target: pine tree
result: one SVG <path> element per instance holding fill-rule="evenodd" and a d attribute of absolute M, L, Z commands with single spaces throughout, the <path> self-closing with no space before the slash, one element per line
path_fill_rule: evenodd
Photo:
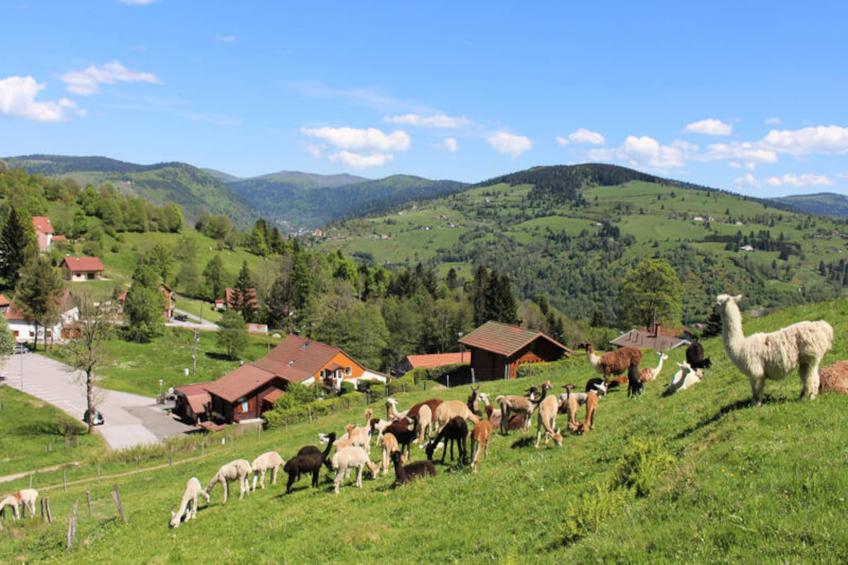
<path fill-rule="evenodd" d="M 487 296 L 489 292 L 490 278 L 489 271 L 484 265 L 480 265 L 475 272 L 470 291 L 473 313 L 474 323 L 477 327 L 489 320 L 489 312 L 487 306 Z"/>
<path fill-rule="evenodd" d="M 11 208 L 9 214 L 0 234 L 0 275 L 8 288 L 13 288 L 18 281 L 21 270 L 27 262 L 37 254 L 37 247 L 32 229 L 21 218 L 15 208 Z"/>
<path fill-rule="evenodd" d="M 714 305 L 706 322 L 705 327 L 702 333 L 703 338 L 715 337 L 722 334 L 722 324 L 720 314 L 717 307 Z"/>
<path fill-rule="evenodd" d="M 450 290 L 454 290 L 459 287 L 459 283 L 457 271 L 452 267 L 448 271 L 446 278 L 446 284 Z"/>
<path fill-rule="evenodd" d="M 46 257 L 36 256 L 25 265 L 21 272 L 15 292 L 15 302 L 27 318 L 35 322 L 35 346 L 37 350 L 39 327 L 44 328 L 51 326 L 60 320 L 60 306 L 64 291 L 64 287 L 61 272 L 51 264 Z"/>
<path fill-rule="evenodd" d="M 244 261 L 233 289 L 232 303 L 228 304 L 228 308 L 238 311 L 247 323 L 253 322 L 257 310 L 255 285 L 248 267 L 247 261 Z"/>

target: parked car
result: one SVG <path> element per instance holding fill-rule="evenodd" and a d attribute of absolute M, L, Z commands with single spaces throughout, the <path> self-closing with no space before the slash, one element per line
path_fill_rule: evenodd
<path fill-rule="evenodd" d="M 25 343 L 16 343 L 14 347 L 14 354 L 22 354 L 29 353 L 30 351 L 28 347 Z"/>
<path fill-rule="evenodd" d="M 95 410 L 93 420 L 92 425 L 96 426 L 103 425 L 105 422 L 103 415 L 99 411 Z M 86 410 L 83 417 L 83 422 L 87 424 L 89 423 L 89 414 L 90 416 L 89 410 Z"/>
<path fill-rule="evenodd" d="M 184 314 L 178 314 L 174 316 L 174 319 L 180 322 L 187 322 L 188 320 L 188 316 Z"/>

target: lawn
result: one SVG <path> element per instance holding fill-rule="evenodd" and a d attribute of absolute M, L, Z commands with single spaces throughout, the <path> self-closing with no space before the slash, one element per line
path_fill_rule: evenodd
<path fill-rule="evenodd" d="M 104 450 L 105 446 L 99 436 L 78 435 L 85 427 L 70 416 L 48 404 L 7 386 L 0 386 L 0 476 L 75 461 L 81 461 Z M 1 485 L 0 492 L 5 490 L 5 485 Z"/>
<path fill-rule="evenodd" d="M 201 459 L 152 472 L 60 488 L 49 491 L 57 521 L 52 526 L 33 521 L 0 532 L 0 561 L 64 560 L 85 563 L 114 560 L 118 554 L 139 562 L 246 561 L 347 563 L 352 562 L 452 562 L 651 562 L 845 562 L 848 557 L 848 531 L 842 526 L 848 518 L 848 475 L 844 471 L 848 397 L 826 395 L 812 402 L 798 402 L 799 383 L 795 377 L 766 386 L 772 401 L 751 408 L 748 381 L 725 359 L 720 338 L 704 342 L 714 365 L 700 385 L 667 398 L 660 395 L 683 351 L 675 351 L 663 374 L 636 400 L 618 390 L 600 402 L 594 432 L 565 438 L 563 446 L 534 449 L 521 434 L 496 435 L 479 473 L 438 465 L 437 477 L 394 490 L 389 479 L 367 480 L 361 490 L 346 485 L 337 497 L 326 478 L 316 490 L 303 478 L 292 495 L 283 495 L 283 484 L 222 506 L 220 488 L 213 491 L 211 505 L 201 508 L 197 520 L 170 531 L 165 524 L 191 475 L 206 481 L 220 465 L 236 457 L 250 458 L 272 447 L 289 459 L 301 445 L 317 443 L 317 432 L 340 431 L 345 423 L 361 421 L 361 408 L 210 448 Z M 848 304 L 835 302 L 781 311 L 760 319 L 746 319 L 747 332 L 773 330 L 796 320 L 825 317 L 834 325 L 837 342 L 826 363 L 848 356 Z M 557 366 L 539 366 L 538 377 L 483 383 L 485 392 L 519 394 L 530 385 L 551 377 L 558 391 L 564 382 L 581 384 L 594 373 L 579 358 Z M 75 550 L 67 555 L 63 547 L 69 510 L 74 501 L 84 501 L 87 488 L 93 492 L 94 516 L 81 512 Z M 130 523 L 116 522 L 108 493 L 114 483 L 120 487 Z M 434 393 L 398 394 L 401 409 Z M 465 399 L 468 386 L 435 393 L 444 398 Z M 73 477 L 96 476 L 90 466 L 76 471 Z M 136 463 L 110 467 L 112 471 L 136 469 Z M 421 450 L 413 446 L 413 459 L 421 459 Z"/>
<path fill-rule="evenodd" d="M 96 371 L 102 378 L 100 386 L 110 389 L 151 396 L 159 394 L 159 379 L 163 381 L 163 389 L 189 383 L 212 380 L 237 367 L 239 362 L 226 359 L 216 344 L 216 333 L 200 332 L 197 348 L 197 373 L 191 375 L 194 332 L 187 330 L 168 328 L 162 336 L 154 338 L 150 343 L 135 343 L 116 338 L 107 342 L 105 348 L 106 363 Z M 264 336 L 251 336 L 249 346 L 242 356 L 246 360 L 253 360 L 265 354 L 278 340 Z M 63 360 L 63 352 L 59 346 L 47 353 L 58 360 Z M 189 375 L 185 376 L 185 369 L 189 369 Z"/>
<path fill-rule="evenodd" d="M 182 310 L 216 324 L 221 318 L 222 313 L 214 309 L 214 305 L 209 302 L 187 297 L 182 295 L 176 295 L 176 308 Z"/>

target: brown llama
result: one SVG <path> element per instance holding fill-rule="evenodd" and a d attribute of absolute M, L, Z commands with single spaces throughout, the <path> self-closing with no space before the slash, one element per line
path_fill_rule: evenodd
<path fill-rule="evenodd" d="M 621 375 L 627 372 L 633 363 L 638 368 L 642 359 L 642 353 L 639 349 L 630 347 L 624 347 L 614 351 L 606 352 L 599 356 L 594 353 L 594 349 L 591 343 L 586 343 L 579 346 L 587 351 L 587 359 L 597 372 L 603 375 L 605 379 L 608 383 L 611 377 Z M 621 384 L 625 384 L 618 381 Z"/>

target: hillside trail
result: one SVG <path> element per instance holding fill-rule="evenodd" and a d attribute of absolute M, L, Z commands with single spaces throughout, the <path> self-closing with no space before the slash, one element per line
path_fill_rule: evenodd
<path fill-rule="evenodd" d="M 0 484 L 13 481 L 27 476 L 32 474 L 56 471 L 65 468 L 77 467 L 81 464 L 75 461 L 49 466 L 34 470 L 30 470 L 2 476 L 0 476 Z"/>

